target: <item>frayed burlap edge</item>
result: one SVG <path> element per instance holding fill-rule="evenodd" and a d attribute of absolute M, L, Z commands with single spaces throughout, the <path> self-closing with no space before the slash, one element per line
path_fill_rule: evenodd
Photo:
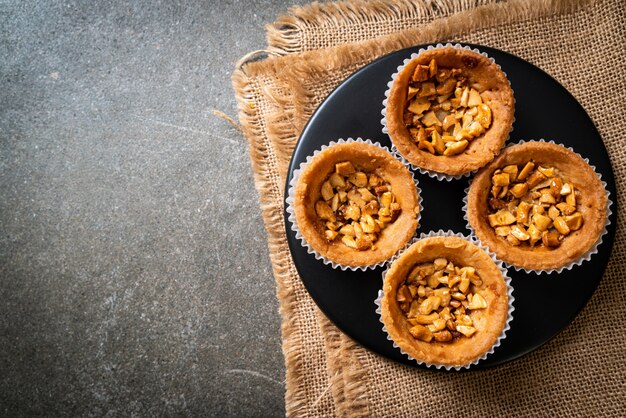
<path fill-rule="evenodd" d="M 570 12 L 590 2 L 583 0 L 541 0 L 513 0 L 506 3 L 488 4 L 397 33 L 379 38 L 322 50 L 270 58 L 264 61 L 243 63 L 235 70 L 232 79 L 238 103 L 241 126 L 249 144 L 249 151 L 264 221 L 268 234 L 268 244 L 277 286 L 277 292 L 282 323 L 281 329 L 286 368 L 286 415 L 295 415 L 309 400 L 304 395 L 301 365 L 302 343 L 293 328 L 295 296 L 291 287 L 285 285 L 285 278 L 297 274 L 285 242 L 285 232 L 281 198 L 278 203 L 272 196 L 283 196 L 287 165 L 279 161 L 288 161 L 295 145 L 293 132 L 300 133 L 306 121 L 305 108 L 311 95 L 300 82 L 304 74 L 298 73 L 304 67 L 309 78 L 330 69 L 353 65 L 360 66 L 380 56 L 412 45 L 446 40 L 463 33 L 513 22 L 520 22 L 545 16 Z M 337 358 L 328 360 L 329 390 L 333 396 L 338 415 L 368 415 L 368 405 L 359 382 L 362 367 L 348 367 L 346 372 L 331 374 L 339 368 L 359 360 L 350 353 L 355 343 L 348 339 L 338 337 L 336 328 L 320 313 L 320 325 L 326 336 L 326 344 L 339 353 Z M 312 25 L 318 19 L 354 19 L 360 15 L 350 14 L 356 5 L 368 20 L 377 15 L 383 21 L 386 15 L 379 10 L 387 1 L 376 1 L 370 10 L 367 3 L 350 1 L 334 5 L 313 5 L 291 11 L 294 18 Z M 264 124 L 255 105 L 258 92 L 277 104 L 277 112 L 270 114 L 269 123 Z M 289 25 L 274 25 L 270 42 L 276 47 L 290 39 Z M 264 132 L 279 144 L 280 159 L 267 153 L 268 144 Z M 280 79 L 284 89 L 272 88 L 259 82 L 262 77 Z M 274 158 L 271 164 L 278 167 L 278 174 L 269 169 L 267 158 Z M 285 85 L 294 92 L 293 96 L 285 93 Z M 313 18 L 313 10 L 318 10 L 320 16 Z"/>
<path fill-rule="evenodd" d="M 282 211 L 277 207 L 273 196 L 282 194 L 279 188 L 281 182 L 270 169 L 267 159 L 272 157 L 268 152 L 268 145 L 265 138 L 264 127 L 259 117 L 255 96 L 263 88 L 240 71 L 236 71 L 232 78 L 233 85 L 237 97 L 241 127 L 248 141 L 249 151 L 255 182 L 263 218 L 268 235 L 268 246 L 277 288 L 277 294 L 281 319 L 281 331 L 286 369 L 286 398 L 287 412 L 299 410 L 307 400 L 301 387 L 301 343 L 298 336 L 293 329 L 293 307 L 295 303 L 295 295 L 292 288 L 286 285 L 284 278 L 296 274 L 288 249 L 285 254 L 284 221 Z M 264 92 L 278 104 L 288 106 L 279 92 Z M 270 124 L 279 138 L 282 134 L 280 127 L 287 122 L 283 119 L 280 124 Z"/>
<path fill-rule="evenodd" d="M 450 38 L 457 34 L 465 33 L 472 30 L 570 12 L 585 4 L 594 2 L 591 0 L 511 0 L 507 2 L 492 3 L 476 7 L 474 2 L 468 1 L 438 0 L 429 3 L 435 6 L 439 4 L 449 4 L 448 8 L 457 13 L 448 17 L 435 19 L 429 24 L 412 28 L 382 37 L 320 50 L 305 51 L 298 54 L 285 55 L 285 61 L 274 60 L 278 67 L 304 61 L 313 64 L 306 70 L 317 71 L 327 63 L 333 67 L 359 62 L 419 43 L 428 43 Z M 334 22 L 343 23 L 347 22 L 363 24 L 387 20 L 397 15 L 408 15 L 415 13 L 416 17 L 425 12 L 428 16 L 437 17 L 433 10 L 424 4 L 424 0 L 413 2 L 409 0 L 396 1 L 390 0 L 376 0 L 364 3 L 358 0 L 350 0 L 334 4 L 324 4 L 314 3 L 310 5 L 291 9 L 291 15 L 280 17 L 276 23 L 269 25 L 268 50 L 279 55 L 296 50 L 293 30 L 304 31 L 308 26 L 319 25 L 329 25 Z M 273 71 L 266 67 L 267 61 L 255 64 L 251 63 L 246 70 L 252 75 L 261 71 Z M 321 61 L 315 58 L 324 57 Z"/>
<path fill-rule="evenodd" d="M 287 15 L 281 16 L 274 22 L 266 26 L 268 50 L 277 55 L 284 55 L 306 51 L 305 40 L 306 33 L 312 28 L 327 27 L 335 29 L 370 24 L 393 21 L 399 22 L 420 20 L 427 21 L 470 10 L 500 0 L 371 0 L 365 6 L 362 2 L 354 1 L 343 1 L 335 3 L 322 3 L 316 2 L 303 6 L 292 7 Z M 337 39 L 338 45 L 343 40 Z"/>

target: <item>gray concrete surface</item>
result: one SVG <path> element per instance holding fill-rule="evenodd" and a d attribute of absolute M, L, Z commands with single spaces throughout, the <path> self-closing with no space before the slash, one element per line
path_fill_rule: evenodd
<path fill-rule="evenodd" d="M 237 115 L 230 77 L 236 59 L 247 52 L 265 46 L 263 27 L 291 5 L 280 0 L 244 1 L 42 1 L 0 0 L 0 331 L 0 416 L 283 416 L 284 367 L 280 344 L 278 304 L 245 141 L 233 127 L 212 115 L 213 108 Z"/>

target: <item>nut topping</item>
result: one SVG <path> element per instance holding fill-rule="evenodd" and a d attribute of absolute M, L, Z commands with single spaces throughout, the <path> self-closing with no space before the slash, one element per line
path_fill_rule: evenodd
<path fill-rule="evenodd" d="M 335 164 L 335 170 L 321 186 L 321 198 L 315 204 L 315 211 L 320 220 L 324 221 L 325 228 L 324 233 L 327 241 L 332 242 L 338 240 L 345 245 L 359 251 L 364 251 L 376 248 L 375 243 L 386 226 L 395 221 L 401 213 L 401 208 L 391 190 L 391 186 L 375 173 L 366 173 L 357 169 L 350 161 Z"/>
<path fill-rule="evenodd" d="M 477 330 L 468 312 L 488 308 L 488 303 L 482 295 L 476 292 L 475 286 L 480 286 L 482 282 L 474 267 L 458 267 L 445 258 L 437 258 L 431 262 L 417 265 L 410 271 L 407 278 L 399 287 L 396 294 L 396 300 L 407 319 L 410 334 L 416 339 L 427 342 L 450 342 L 463 337 L 471 337 Z"/>
<path fill-rule="evenodd" d="M 578 192 L 573 185 L 559 176 L 558 170 L 553 167 L 543 167 L 531 161 L 519 166 L 511 165 L 495 171 L 492 177 L 491 197 L 487 200 L 490 213 L 487 217 L 490 226 L 494 228 L 496 234 L 515 246 L 526 245 L 531 247 L 543 245 L 548 248 L 558 247 L 566 236 L 582 227 L 583 218 L 576 205 Z"/>
<path fill-rule="evenodd" d="M 415 69 L 408 88 L 407 97 L 407 104 L 403 118 L 406 126 L 419 148 L 435 155 L 453 156 L 463 153 L 468 146 L 470 141 L 480 136 L 492 125 L 492 113 L 490 107 L 484 103 L 480 92 L 471 86 L 466 78 L 462 76 L 460 69 L 451 69 L 439 67 L 434 58 L 428 65 L 418 65 Z"/>

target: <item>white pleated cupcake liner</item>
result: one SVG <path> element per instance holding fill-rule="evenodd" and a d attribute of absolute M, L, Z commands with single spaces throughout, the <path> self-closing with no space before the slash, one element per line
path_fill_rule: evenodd
<path fill-rule="evenodd" d="M 548 274 L 556 273 L 558 274 L 565 270 L 570 270 L 576 266 L 580 266 L 583 262 L 588 261 L 598 252 L 598 247 L 602 244 L 604 237 L 608 231 L 607 228 L 611 224 L 610 217 L 612 213 L 611 207 L 613 203 L 610 198 L 610 192 L 608 191 L 606 182 L 602 180 L 602 175 L 597 171 L 595 166 L 591 165 L 588 158 L 584 158 L 570 147 L 564 145 L 551 140 L 547 141 L 543 138 L 538 140 L 531 140 L 527 141 L 523 140 L 514 144 L 510 144 L 505 148 L 523 144 L 527 142 L 541 142 L 559 145 L 573 152 L 585 161 L 592 169 L 598 177 L 605 191 L 607 198 L 606 214 L 607 213 L 604 228 L 598 239 L 591 248 L 578 258 L 567 264 L 561 267 L 552 269 L 529 269 L 517 266 L 504 261 L 503 262 L 507 267 L 511 267 L 518 271 L 523 271 L 527 273 L 534 273 L 538 276 L 543 273 Z M 480 241 L 469 221 L 468 214 L 468 196 L 473 178 L 465 190 L 465 195 L 463 199 L 463 216 L 467 226 L 473 237 Z"/>
<path fill-rule="evenodd" d="M 448 230 L 448 231 L 439 230 L 420 234 L 420 236 L 415 238 L 400 252 L 390 259 L 386 268 L 381 275 L 383 281 L 393 262 L 397 260 L 411 245 L 426 238 L 437 237 L 448 237 L 452 236 L 461 238 L 477 246 L 488 254 L 501 272 L 507 288 L 508 300 L 508 305 L 507 318 L 503 329 L 500 335 L 490 349 L 480 357 L 467 364 L 455 366 L 442 364 L 430 363 L 415 359 L 398 346 L 389 335 L 382 318 L 381 303 L 383 295 L 383 290 L 379 290 L 377 298 L 374 302 L 376 306 L 376 312 L 379 316 L 379 320 L 382 325 L 382 331 L 386 334 L 387 340 L 391 341 L 394 347 L 410 360 L 414 361 L 418 364 L 431 368 L 442 369 L 449 371 L 453 369 L 457 371 L 463 369 L 467 369 L 485 359 L 494 352 L 496 348 L 500 346 L 510 328 L 510 324 L 513 319 L 513 313 L 515 309 L 513 303 L 515 299 L 513 295 L 513 287 L 507 270 L 502 261 L 497 258 L 496 255 L 485 246 L 474 236 L 468 236 Z"/>
<path fill-rule="evenodd" d="M 393 155 L 388 148 L 377 142 L 373 142 L 369 139 L 363 139 L 359 137 L 355 139 L 351 138 L 345 139 L 341 138 L 336 141 L 332 141 L 318 149 L 311 155 L 306 157 L 306 161 L 301 163 L 299 167 L 293 171 L 293 176 L 289 184 L 286 210 L 288 214 L 288 220 L 291 226 L 290 229 L 295 232 L 296 238 L 300 241 L 302 246 L 306 249 L 308 254 L 312 254 L 318 260 L 336 269 L 356 271 L 364 271 L 385 265 L 388 260 L 384 260 L 375 264 L 363 266 L 350 266 L 337 263 L 320 254 L 310 246 L 300 231 L 296 219 L 294 201 L 296 185 L 302 173 L 305 168 L 315 156 L 326 149 L 335 145 L 347 143 L 362 143 L 376 146 L 386 151 L 397 159 L 408 169 L 408 164 L 403 158 L 399 158 Z M 422 201 L 422 195 L 418 180 L 412 172 L 408 170 L 412 177 L 417 191 L 419 210 L 417 220 L 419 228 L 423 208 Z M 402 251 L 406 246 L 398 250 L 398 252 Z"/>
<path fill-rule="evenodd" d="M 451 47 L 457 49 L 468 50 L 479 54 L 487 58 L 499 68 L 504 74 L 512 90 L 510 83 L 506 74 L 496 62 L 493 58 L 489 57 L 486 53 L 474 48 L 456 43 L 456 44 L 449 43 L 443 44 L 439 43 L 435 45 L 431 45 L 426 48 L 420 48 L 417 53 L 412 53 L 409 58 L 404 59 L 403 64 L 397 67 L 397 71 L 391 76 L 391 80 L 387 84 L 388 88 L 385 92 L 385 98 L 382 103 L 383 107 L 381 111 L 382 118 L 381 121 L 383 134 L 389 135 L 386 119 L 387 107 L 389 95 L 394 82 L 397 77 L 407 64 L 424 52 L 438 49 Z M 447 181 L 458 180 L 464 177 L 469 177 L 478 171 L 480 167 L 472 171 L 454 176 L 426 169 L 407 161 L 409 165 L 414 171 L 418 171 L 422 174 L 427 175 L 440 181 L 444 180 Z M 392 147 L 392 155 L 403 157 L 401 153 L 391 139 Z M 511 128 L 505 142 L 509 141 L 511 132 L 513 132 L 515 121 L 515 117 L 513 117 Z M 515 103 L 515 95 L 514 97 L 514 105 Z"/>

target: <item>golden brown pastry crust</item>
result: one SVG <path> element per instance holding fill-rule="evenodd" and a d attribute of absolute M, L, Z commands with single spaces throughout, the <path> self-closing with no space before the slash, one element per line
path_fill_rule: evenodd
<path fill-rule="evenodd" d="M 508 136 L 513 122 L 514 110 L 513 93 L 509 82 L 499 67 L 484 56 L 468 50 L 447 47 L 424 52 L 407 64 L 395 79 L 387 101 L 386 122 L 389 135 L 397 149 L 409 162 L 424 169 L 454 176 L 471 172 L 490 162 L 499 152 Z M 472 140 L 466 150 L 462 154 L 451 156 L 437 156 L 418 148 L 403 121 L 403 117 L 409 82 L 417 64 L 427 65 L 434 57 L 440 67 L 461 68 L 461 75 L 468 78 L 471 86 L 481 94 L 483 100 L 491 109 L 493 121 L 491 127 L 482 135 Z"/>
<path fill-rule="evenodd" d="M 592 168 L 578 155 L 562 146 L 550 143 L 534 141 L 508 147 L 491 163 L 477 173 L 469 189 L 467 211 L 469 222 L 479 239 L 502 260 L 514 266 L 534 270 L 546 270 L 557 269 L 577 259 L 592 247 L 604 229 L 606 220 L 607 196 L 599 178 Z M 494 171 L 507 165 L 527 163 L 530 159 L 538 164 L 556 168 L 563 179 L 573 184 L 580 193 L 577 197 L 577 209 L 583 216 L 583 225 L 581 229 L 571 232 L 558 247 L 552 249 L 544 247 L 513 246 L 496 234 L 487 221 L 488 209 L 487 200 L 491 185 L 491 179 Z"/>
<path fill-rule="evenodd" d="M 382 318 L 388 333 L 394 342 L 408 354 L 417 360 L 432 364 L 454 366 L 464 366 L 483 356 L 496 342 L 505 327 L 508 311 L 508 292 L 501 271 L 486 252 L 464 239 L 457 237 L 430 237 L 417 242 L 410 247 L 394 262 L 385 276 L 381 306 Z M 445 257 L 459 267 L 473 266 L 484 284 L 475 288 L 485 299 L 488 305 L 486 309 L 471 311 L 470 315 L 477 330 L 475 334 L 468 338 L 464 337 L 449 343 L 426 342 L 415 339 L 409 332 L 410 325 L 396 300 L 396 293 L 414 265 L 431 261 L 439 257 Z"/>
<path fill-rule="evenodd" d="M 336 263 L 352 267 L 373 265 L 389 259 L 411 239 L 417 229 L 419 208 L 418 196 L 413 177 L 405 166 L 386 151 L 377 146 L 356 142 L 333 145 L 318 153 L 307 165 L 301 174 L 295 189 L 294 203 L 297 225 L 308 244 L 319 254 Z M 398 218 L 383 230 L 374 250 L 358 251 L 348 247 L 337 240 L 329 243 L 324 236 L 324 226 L 315 212 L 315 203 L 321 197 L 321 185 L 335 169 L 335 163 L 349 161 L 364 171 L 375 173 L 389 183 L 402 211 Z"/>

